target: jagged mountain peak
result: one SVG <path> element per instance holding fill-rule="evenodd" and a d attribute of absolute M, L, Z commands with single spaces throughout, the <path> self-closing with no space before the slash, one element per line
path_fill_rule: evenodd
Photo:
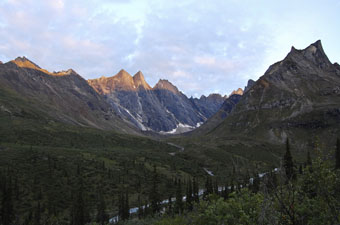
<path fill-rule="evenodd" d="M 147 82 L 145 80 L 143 73 L 140 71 L 138 71 L 133 77 L 133 82 L 134 80 L 135 87 L 140 88 L 144 88 L 146 90 L 150 90 L 151 88 Z"/>
<path fill-rule="evenodd" d="M 242 88 L 238 88 L 237 90 L 233 90 L 229 96 L 229 97 L 236 94 L 239 95 L 243 95 L 244 92 Z"/>
<path fill-rule="evenodd" d="M 38 70 L 42 69 L 39 66 L 28 59 L 24 56 L 22 57 L 18 57 L 15 59 L 11 61 L 16 64 L 19 67 L 34 69 Z"/>
<path fill-rule="evenodd" d="M 160 79 L 154 87 L 153 89 L 163 90 L 167 90 L 172 92 L 175 93 L 179 93 L 179 91 L 177 87 L 172 84 L 172 83 L 165 79 Z"/>
<path fill-rule="evenodd" d="M 37 70 L 49 75 L 56 76 L 61 76 L 70 75 L 72 74 L 77 75 L 77 74 L 73 69 L 69 69 L 65 71 L 61 71 L 55 72 L 52 73 L 47 70 L 42 68 L 24 56 L 22 57 L 18 57 L 10 62 L 21 68 L 25 68 Z"/>
<path fill-rule="evenodd" d="M 72 75 L 70 74 L 77 75 L 78 75 L 77 72 L 76 73 L 73 69 L 69 69 L 65 71 L 63 70 L 64 71 L 53 72 L 52 75 L 59 76 Z"/>
<path fill-rule="evenodd" d="M 251 79 L 249 79 L 247 83 L 247 85 L 244 89 L 244 93 L 248 91 L 255 83 L 255 81 Z"/>
<path fill-rule="evenodd" d="M 217 93 L 211 93 L 213 94 L 209 94 L 207 97 L 207 99 L 213 99 L 211 100 L 215 99 L 213 100 L 220 99 L 226 99 L 226 96 L 222 96 L 221 94 Z"/>
<path fill-rule="evenodd" d="M 122 69 L 113 77 L 120 78 L 132 78 L 132 77 L 128 72 L 123 69 Z"/>
<path fill-rule="evenodd" d="M 202 100 L 207 99 L 212 99 L 210 100 L 217 99 L 226 99 L 226 96 L 222 96 L 221 94 L 217 93 L 210 93 L 212 94 L 207 95 L 209 96 L 201 95 L 202 96 L 198 99 Z"/>
<path fill-rule="evenodd" d="M 291 50 L 287 56 L 284 60 L 292 60 L 298 63 L 304 60 L 308 60 L 308 61 L 312 62 L 320 68 L 324 68 L 328 67 L 332 64 L 331 63 L 328 58 L 323 49 L 322 45 L 321 40 L 319 40 L 314 43 L 310 44 L 307 48 L 300 50 L 296 49 L 293 45 L 291 49 Z"/>

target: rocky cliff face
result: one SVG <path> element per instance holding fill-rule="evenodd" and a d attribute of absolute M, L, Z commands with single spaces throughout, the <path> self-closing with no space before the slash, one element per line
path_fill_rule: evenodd
<path fill-rule="evenodd" d="M 207 118 L 209 118 L 215 114 L 221 107 L 224 102 L 227 98 L 226 96 L 222 96 L 219 94 L 211 94 L 207 97 L 203 95 L 198 99 L 199 98 L 190 98 L 190 101 L 196 106 L 200 113 L 206 117 Z"/>
<path fill-rule="evenodd" d="M 228 97 L 223 97 L 223 101 L 221 106 L 212 114 L 204 124 L 189 134 L 191 135 L 197 135 L 206 133 L 220 124 L 230 115 L 232 111 L 241 99 L 242 95 L 237 94 L 233 94 Z"/>
<path fill-rule="evenodd" d="M 244 92 L 242 88 L 238 88 L 237 90 L 232 91 L 232 92 L 229 96 L 229 97 L 236 94 L 237 95 L 243 95 Z"/>
<path fill-rule="evenodd" d="M 160 80 L 152 89 L 146 82 L 143 74 L 139 70 L 133 77 L 122 69 L 119 73 L 112 77 L 102 77 L 98 79 L 88 80 L 88 83 L 100 94 L 104 96 L 114 110 L 123 118 L 130 121 L 140 129 L 145 130 L 150 130 L 163 133 L 177 133 L 189 131 L 197 127 L 217 111 L 222 104 L 224 99 L 219 95 L 213 95 L 199 99 L 189 99 L 182 93 L 173 84 L 166 80 Z"/>
<path fill-rule="evenodd" d="M 244 89 L 244 92 L 247 92 L 255 83 L 255 81 L 251 79 L 249 81 L 248 79 L 247 85 Z"/>
<path fill-rule="evenodd" d="M 301 145 L 306 146 L 311 144 L 315 136 L 329 136 L 329 138 L 335 138 L 336 134 L 339 134 L 340 114 L 340 69 L 338 64 L 332 64 L 329 60 L 324 52 L 320 40 L 302 50 L 298 50 L 293 47 L 285 59 L 272 65 L 261 78 L 246 91 L 233 111 L 223 123 L 210 135 L 228 135 L 228 133 L 236 133 L 259 138 L 276 142 L 283 142 L 288 136 L 295 140 L 306 140 Z"/>
<path fill-rule="evenodd" d="M 132 125 L 127 124 L 114 113 L 109 104 L 80 76 L 75 71 L 71 70 L 51 73 L 41 68 L 23 56 L 4 64 L 0 65 L 0 90 L 6 98 L 2 99 L 1 107 L 6 109 L 10 115 L 20 115 L 28 109 L 24 109 L 25 105 L 29 103 L 27 107 L 33 110 L 36 117 L 45 116 L 52 120 L 71 124 L 79 126 L 92 127 L 103 129 L 113 129 L 117 131 L 132 133 L 137 133 Z M 21 100 L 7 101 L 7 99 L 19 99 Z"/>

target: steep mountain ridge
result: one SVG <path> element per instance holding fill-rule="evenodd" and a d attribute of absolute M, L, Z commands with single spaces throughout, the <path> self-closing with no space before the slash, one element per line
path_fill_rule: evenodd
<path fill-rule="evenodd" d="M 146 81 L 143 74 L 140 70 L 133 77 L 122 69 L 118 74 L 108 78 L 104 77 L 88 80 L 88 82 L 99 94 L 103 95 L 112 108 L 122 117 L 136 125 L 139 129 L 160 132 L 164 134 L 169 133 L 179 133 L 188 131 L 197 127 L 217 111 L 222 104 L 224 100 L 222 96 L 218 97 L 213 95 L 206 99 L 189 99 L 183 93 L 179 91 L 177 87 L 167 80 L 160 79 L 152 89 Z"/>
<path fill-rule="evenodd" d="M 160 79 L 153 88 L 153 90 L 166 90 L 171 92 L 175 94 L 179 94 L 180 92 L 176 86 L 175 86 L 170 82 L 168 80 Z"/>
<path fill-rule="evenodd" d="M 208 136 L 225 136 L 237 134 L 237 135 L 258 138 L 276 143 L 285 141 L 286 137 L 292 137 L 301 147 L 312 146 L 316 136 L 334 139 L 339 134 L 340 114 L 340 69 L 337 63 L 332 64 L 324 52 L 320 41 L 317 41 L 306 48 L 302 50 L 297 50 L 293 47 L 286 57 L 283 60 L 272 65 L 258 81 L 248 90 L 244 94 L 230 115 L 217 127 Z"/>
<path fill-rule="evenodd" d="M 244 91 L 242 88 L 238 88 L 237 90 L 233 90 L 229 96 L 229 97 L 235 94 L 239 95 L 243 95 Z"/>
<path fill-rule="evenodd" d="M 135 86 L 137 89 L 142 88 L 145 90 L 150 90 L 152 89 L 149 85 L 145 80 L 143 73 L 140 71 L 138 71 L 133 77 L 133 79 Z"/>
<path fill-rule="evenodd" d="M 221 107 L 224 102 L 227 98 L 226 96 L 222 96 L 219 94 L 211 94 L 207 96 L 207 97 L 203 95 L 198 99 L 199 98 L 195 98 L 191 97 L 190 100 L 206 118 L 209 118 L 215 114 Z"/>
<path fill-rule="evenodd" d="M 79 126 L 90 127 L 101 129 L 112 129 L 120 132 L 135 133 L 139 133 L 132 126 L 126 123 L 115 114 L 106 102 L 81 76 L 71 69 L 66 71 L 51 73 L 43 69 L 24 57 L 21 57 L 7 63 L 0 65 L 0 91 L 5 98 L 1 99 L 1 107 L 6 108 L 9 115 L 22 115 L 29 110 L 33 117 L 40 115 L 48 120 L 61 122 Z M 26 102 L 30 102 L 30 105 L 26 108 L 17 101 L 9 101 L 13 98 L 19 98 Z"/>

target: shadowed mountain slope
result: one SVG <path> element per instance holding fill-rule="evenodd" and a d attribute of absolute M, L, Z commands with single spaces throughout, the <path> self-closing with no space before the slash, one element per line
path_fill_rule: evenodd
<path fill-rule="evenodd" d="M 130 133 L 137 133 L 133 126 L 126 123 L 114 113 L 110 106 L 82 77 L 72 70 L 51 73 L 41 68 L 24 57 L 20 57 L 12 61 L 0 65 L 0 91 L 2 95 L 1 102 L 1 107 L 2 113 L 6 113 L 13 117 L 29 113 L 33 117 L 61 122 L 79 126 L 90 127 L 101 129 L 112 129 L 116 131 Z"/>

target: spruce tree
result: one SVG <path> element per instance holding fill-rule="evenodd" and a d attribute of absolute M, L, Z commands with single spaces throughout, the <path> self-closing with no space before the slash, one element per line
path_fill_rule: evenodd
<path fill-rule="evenodd" d="M 214 192 L 214 190 L 211 177 L 209 176 L 207 176 L 206 182 L 205 186 L 206 190 L 204 194 L 204 197 L 206 197 Z"/>
<path fill-rule="evenodd" d="M 234 187 L 234 181 L 232 180 L 231 184 L 230 187 L 231 185 L 230 193 L 233 193 L 235 188 Z"/>
<path fill-rule="evenodd" d="M 85 220 L 84 211 L 85 213 L 84 207 L 84 203 L 82 191 L 79 191 L 75 204 L 74 213 L 74 221 L 73 219 L 74 225 L 83 225 L 85 224 Z"/>
<path fill-rule="evenodd" d="M 290 180 L 293 178 L 294 178 L 295 174 L 293 160 L 290 150 L 289 140 L 287 137 L 286 144 L 286 152 L 284 156 L 284 160 L 283 165 L 284 166 L 287 179 Z"/>
<path fill-rule="evenodd" d="M 73 206 L 71 212 L 71 225 L 83 225 L 87 223 L 89 219 L 88 217 L 89 217 L 88 211 L 86 209 L 83 193 L 83 186 L 82 179 L 80 179 L 79 182 L 79 187 L 77 192 L 73 201 Z"/>
<path fill-rule="evenodd" d="M 142 208 L 140 193 L 138 196 L 138 217 L 140 220 L 143 216 L 143 206 Z"/>
<path fill-rule="evenodd" d="M 173 215 L 172 200 L 171 194 L 168 199 L 168 213 L 169 215 Z"/>
<path fill-rule="evenodd" d="M 306 162 L 307 166 L 311 166 L 312 165 L 312 161 L 309 150 L 307 153 L 307 158 Z"/>
<path fill-rule="evenodd" d="M 123 220 L 125 220 L 129 219 L 130 215 L 129 201 L 129 197 L 128 190 L 126 190 L 125 195 L 124 201 L 123 214 Z"/>
<path fill-rule="evenodd" d="M 193 178 L 193 197 L 194 201 L 198 203 L 199 201 L 199 187 L 198 182 L 196 178 Z"/>
<path fill-rule="evenodd" d="M 188 210 L 191 211 L 193 209 L 193 205 L 192 203 L 193 199 L 193 195 L 192 184 L 190 180 L 190 178 L 187 183 L 186 201 L 186 205 Z"/>
<path fill-rule="evenodd" d="M 340 139 L 338 138 L 337 137 L 336 152 L 336 158 L 335 156 L 336 160 L 336 164 L 335 167 L 336 169 L 340 169 Z"/>
<path fill-rule="evenodd" d="M 229 193 L 229 188 L 227 184 L 226 184 L 224 188 L 223 195 L 224 200 L 228 199 Z"/>
<path fill-rule="evenodd" d="M 216 178 L 214 183 L 213 190 L 214 188 L 213 192 L 217 195 L 219 194 L 218 187 L 218 183 Z"/>
<path fill-rule="evenodd" d="M 106 223 L 109 218 L 107 214 L 106 213 L 106 206 L 103 194 L 101 190 L 100 189 L 99 194 L 97 209 L 97 217 L 96 219 L 98 223 L 102 225 L 106 224 Z"/>
<path fill-rule="evenodd" d="M 5 225 L 10 225 L 14 219 L 14 214 L 12 190 L 12 184 L 11 175 L 7 175 L 4 180 L 3 186 L 2 189 L 2 199 L 1 218 L 1 222 L 0 224 Z"/>
<path fill-rule="evenodd" d="M 253 177 L 253 182 L 251 186 L 252 191 L 255 193 L 257 193 L 259 191 L 260 187 L 260 178 L 258 173 L 256 173 L 254 179 Z"/>
<path fill-rule="evenodd" d="M 153 177 L 152 184 L 152 188 L 150 194 L 151 207 L 152 211 L 154 214 L 160 212 L 161 207 L 160 206 L 161 199 L 160 198 L 160 194 L 158 189 L 158 185 L 159 181 L 158 176 L 156 169 L 156 166 L 154 166 Z"/>
<path fill-rule="evenodd" d="M 179 213 L 179 214 L 183 212 L 183 200 L 181 184 L 181 180 L 179 180 L 177 185 L 176 194 L 175 211 L 175 213 Z"/>
<path fill-rule="evenodd" d="M 118 207 L 118 215 L 119 219 L 123 219 L 124 215 L 124 196 L 122 192 L 122 190 L 119 194 Z"/>
<path fill-rule="evenodd" d="M 39 200 L 35 211 L 34 218 L 34 225 L 40 225 L 41 215 L 41 211 L 40 202 Z"/>

